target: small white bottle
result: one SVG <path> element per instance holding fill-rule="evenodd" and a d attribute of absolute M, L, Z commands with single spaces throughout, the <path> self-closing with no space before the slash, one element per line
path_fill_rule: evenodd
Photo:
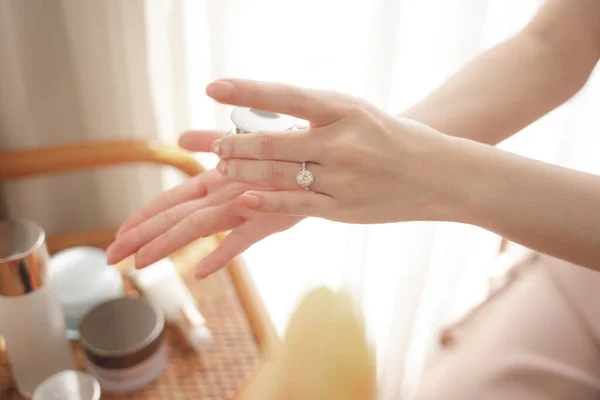
<path fill-rule="evenodd" d="M 198 309 L 196 301 L 171 260 L 167 258 L 159 261 L 141 270 L 137 270 L 132 267 L 128 270 L 128 274 L 132 279 L 142 295 L 162 309 L 167 322 L 175 326 L 189 347 L 200 354 L 212 344 L 212 335 L 203 316 Z"/>
<path fill-rule="evenodd" d="M 47 378 L 61 371 L 75 368 L 70 347 L 65 328 L 65 322 L 57 291 L 52 284 L 51 273 L 48 265 L 49 257 L 45 242 L 45 234 L 42 228 L 36 224 L 25 220 L 0 221 L 0 333 L 4 338 L 13 375 L 18 390 L 23 396 L 31 397 L 39 384 Z"/>

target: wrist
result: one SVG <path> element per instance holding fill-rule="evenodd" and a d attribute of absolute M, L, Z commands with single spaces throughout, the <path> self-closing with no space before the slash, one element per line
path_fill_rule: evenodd
<path fill-rule="evenodd" d="M 482 225 L 481 217 L 485 212 L 484 208 L 491 206 L 501 187 L 501 163 L 498 159 L 500 151 L 490 146 L 467 139 L 442 134 L 432 156 L 429 180 L 433 191 L 430 210 L 431 220 L 444 221 Z"/>

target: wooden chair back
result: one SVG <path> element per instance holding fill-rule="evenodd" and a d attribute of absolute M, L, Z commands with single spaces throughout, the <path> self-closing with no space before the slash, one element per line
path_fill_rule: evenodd
<path fill-rule="evenodd" d="M 202 173 L 204 169 L 191 153 L 184 150 L 177 146 L 165 144 L 158 141 L 128 140 L 109 140 L 0 152 L 0 182 L 12 181 L 40 176 L 82 171 L 103 167 L 140 163 L 149 163 L 174 167 L 189 176 L 193 176 Z M 277 343 L 279 339 L 260 297 L 249 275 L 239 257 L 227 266 L 232 280 L 259 346 L 264 351 L 273 343 Z M 73 246 L 92 246 L 105 249 L 114 239 L 117 227 L 84 232 L 75 232 L 67 235 L 49 236 L 47 240 L 49 251 L 53 253 Z M 220 233 L 216 238 L 220 242 L 224 236 Z"/>

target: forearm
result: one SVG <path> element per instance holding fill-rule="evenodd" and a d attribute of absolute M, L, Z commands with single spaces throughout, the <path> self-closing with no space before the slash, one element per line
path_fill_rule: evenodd
<path fill-rule="evenodd" d="M 599 56 L 598 34 L 586 26 L 587 19 L 598 13 L 598 8 L 587 1 L 550 1 L 524 30 L 516 36 L 484 53 L 468 64 L 435 91 L 412 107 L 401 114 L 401 116 L 419 121 L 447 134 L 474 140 L 489 144 L 496 144 L 515 133 L 569 99 L 584 85 Z"/>
<path fill-rule="evenodd" d="M 535 250 L 600 271 L 600 177 L 536 161 L 464 139 L 449 139 L 454 143 L 444 169 L 453 171 L 453 187 L 459 191 L 453 206 L 453 220 L 482 227 Z"/>
<path fill-rule="evenodd" d="M 564 72 L 555 54 L 535 38 L 524 35 L 508 41 L 489 51 L 461 70 L 446 83 L 420 102 L 402 114 L 402 116 L 422 122 L 442 132 L 490 144 L 496 144 L 515 133 L 544 114 L 561 104 L 578 90 L 580 82 L 562 83 Z M 546 64 L 547 68 L 539 67 Z"/>

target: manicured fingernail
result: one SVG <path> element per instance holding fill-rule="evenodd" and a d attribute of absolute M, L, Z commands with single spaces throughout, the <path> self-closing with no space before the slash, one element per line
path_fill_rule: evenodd
<path fill-rule="evenodd" d="M 219 80 L 209 84 L 206 89 L 207 95 L 218 100 L 219 99 L 225 99 L 229 97 L 233 93 L 234 89 L 234 85 L 231 82 Z"/>
<path fill-rule="evenodd" d="M 246 207 L 253 209 L 257 209 L 261 206 L 262 200 L 261 198 L 253 194 L 243 194 L 238 199 L 239 203 Z"/>
<path fill-rule="evenodd" d="M 214 141 L 211 146 L 211 150 L 214 154 L 219 155 L 220 155 L 222 147 L 222 140 L 219 139 L 219 140 Z"/>
<path fill-rule="evenodd" d="M 223 174 L 221 175 L 226 175 L 227 173 L 227 162 L 222 160 L 217 164 L 217 167 L 216 167 L 219 173 Z"/>

